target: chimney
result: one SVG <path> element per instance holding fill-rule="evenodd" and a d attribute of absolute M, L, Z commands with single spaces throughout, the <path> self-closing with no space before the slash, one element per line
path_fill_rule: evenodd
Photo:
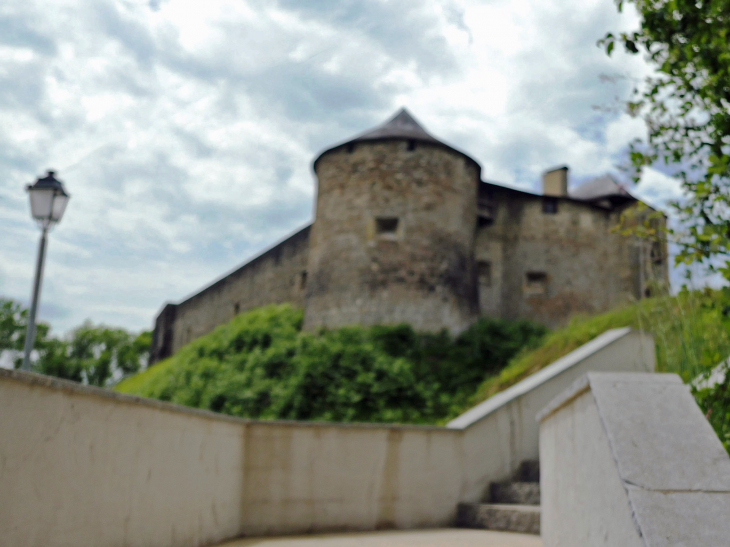
<path fill-rule="evenodd" d="M 547 171 L 543 174 L 543 195 L 548 196 L 563 197 L 568 195 L 568 166 L 563 166 L 558 168 Z"/>

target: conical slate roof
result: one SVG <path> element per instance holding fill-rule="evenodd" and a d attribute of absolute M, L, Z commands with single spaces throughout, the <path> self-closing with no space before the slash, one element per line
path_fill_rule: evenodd
<path fill-rule="evenodd" d="M 401 108 L 394 116 L 387 121 L 348 140 L 340 143 L 327 149 L 320 153 L 314 161 L 315 169 L 318 160 L 325 154 L 340 147 L 353 144 L 360 142 L 368 142 L 386 140 L 412 140 L 422 142 L 426 142 L 442 146 L 454 151 L 464 156 L 476 164 L 480 168 L 475 160 L 461 151 L 439 140 L 423 128 L 410 113 L 406 108 Z"/>
<path fill-rule="evenodd" d="M 357 136 L 347 143 L 371 140 L 390 139 L 407 139 L 438 143 L 440 142 L 427 132 L 405 108 L 401 108 L 394 117 L 380 125 Z"/>

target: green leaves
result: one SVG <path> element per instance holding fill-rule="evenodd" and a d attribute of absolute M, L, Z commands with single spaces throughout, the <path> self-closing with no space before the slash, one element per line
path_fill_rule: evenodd
<path fill-rule="evenodd" d="M 666 0 L 626 0 L 635 6 L 640 18 L 640 28 L 632 33 L 622 33 L 618 39 L 609 33 L 599 43 L 610 56 L 617 40 L 630 53 L 644 52 L 655 68 L 655 75 L 647 78 L 638 99 L 628 103 L 629 112 L 644 117 L 649 133 L 646 142 L 632 144 L 629 158 L 634 172 L 634 180 L 639 181 L 643 167 L 659 162 L 675 168 L 674 176 L 682 181 L 687 198 L 673 207 L 683 229 L 671 234 L 679 250 L 678 263 L 699 263 L 711 271 L 720 271 L 729 281 L 728 250 L 730 246 L 730 87 L 730 0 Z M 617 5 L 620 10 L 625 0 L 618 0 Z"/>
<path fill-rule="evenodd" d="M 341 328 L 333 331 L 301 332 L 302 312 L 287 305 L 269 306 L 238 315 L 230 322 L 184 347 L 169 360 L 156 365 L 138 377 L 133 377 L 117 386 L 122 391 L 248 418 L 377 422 L 433 423 L 447 416 L 466 401 L 485 377 L 500 370 L 515 353 L 539 340 L 546 329 L 528 322 L 512 322 L 482 319 L 456 339 L 447 333 L 417 334 L 409 325 Z"/>
<path fill-rule="evenodd" d="M 134 335 L 122 329 L 93 325 L 89 321 L 62 338 L 53 338 L 49 336 L 49 326 L 42 323 L 37 324 L 37 332 L 34 349 L 38 356 L 37 360 L 33 363 L 33 371 L 98 386 L 106 386 L 139 371 L 146 364 L 151 344 L 151 332 L 147 331 L 138 335 Z M 21 364 L 27 321 L 27 311 L 14 301 L 0 298 L 0 352 L 9 351 L 14 355 L 16 368 Z"/>

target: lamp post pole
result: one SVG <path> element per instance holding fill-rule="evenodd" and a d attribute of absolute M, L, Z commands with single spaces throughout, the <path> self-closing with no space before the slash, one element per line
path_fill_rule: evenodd
<path fill-rule="evenodd" d="M 38 179 L 33 185 L 28 185 L 27 190 L 30 196 L 31 214 L 40 226 L 42 231 L 38 251 L 30 311 L 28 316 L 23 358 L 21 369 L 27 371 L 31 369 L 31 355 L 34 346 L 36 334 L 36 320 L 45 260 L 48 233 L 52 226 L 61 220 L 70 197 L 66 192 L 61 181 L 57 180 L 53 171 L 48 171 L 46 176 Z"/>
<path fill-rule="evenodd" d="M 44 265 L 47 240 L 48 227 L 43 225 L 38 251 L 31 305 L 28 318 L 25 342 L 24 347 L 24 355 L 21 370 L 30 371 L 30 356 L 34 346 L 36 331 L 36 317 L 42 279 Z"/>

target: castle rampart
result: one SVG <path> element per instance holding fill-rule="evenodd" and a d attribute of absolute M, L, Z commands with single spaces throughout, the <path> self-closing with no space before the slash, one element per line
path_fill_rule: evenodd
<path fill-rule="evenodd" d="M 239 268 L 177 305 L 167 304 L 156 320 L 152 360 L 158 360 L 172 354 L 189 342 L 231 319 L 238 313 L 268 304 L 287 303 L 302 307 L 304 303 L 304 290 L 307 279 L 306 273 L 310 226 L 307 226 Z"/>
<path fill-rule="evenodd" d="M 404 109 L 385 124 L 323 152 L 314 162 L 318 191 L 315 222 L 178 305 L 168 304 L 156 318 L 152 362 L 172 354 L 184 345 L 244 311 L 267 304 L 287 302 L 304 309 L 304 328 L 407 323 L 420 331 L 463 330 L 479 316 L 537 321 L 552 327 L 563 325 L 575 314 L 594 314 L 650 294 L 652 281 L 668 282 L 667 244 L 642 242 L 615 232 L 623 212 L 637 205 L 637 200 L 608 175 L 569 189 L 567 166 L 545 172 L 542 196 L 482 181 L 479 166 L 472 158 L 429 135 Z"/>

